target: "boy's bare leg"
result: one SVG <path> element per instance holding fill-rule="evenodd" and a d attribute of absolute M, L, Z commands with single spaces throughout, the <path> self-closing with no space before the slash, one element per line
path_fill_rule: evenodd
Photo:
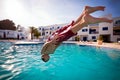
<path fill-rule="evenodd" d="M 74 24 L 76 24 L 81 20 L 83 15 L 86 13 L 88 14 L 92 13 L 96 11 L 104 11 L 105 7 L 103 6 L 89 7 L 91 6 L 85 6 L 85 7 L 82 13 L 75 22 Z"/>
<path fill-rule="evenodd" d="M 110 23 L 114 20 L 112 20 L 105 18 L 97 18 L 92 16 L 88 14 L 84 15 L 82 19 L 85 21 L 86 25 L 91 24 L 99 23 L 102 22 L 106 22 Z"/>
<path fill-rule="evenodd" d="M 88 14 L 90 13 L 87 13 L 83 14 L 83 15 L 80 21 L 71 28 L 71 29 L 73 33 L 77 33 L 80 29 L 88 25 L 89 24 L 93 24 L 95 23 L 106 22 L 110 23 L 114 20 L 110 20 L 106 18 L 97 18 L 93 17 L 90 15 Z"/>

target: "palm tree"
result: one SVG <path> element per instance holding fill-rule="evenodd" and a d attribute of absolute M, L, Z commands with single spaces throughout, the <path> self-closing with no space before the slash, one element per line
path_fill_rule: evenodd
<path fill-rule="evenodd" d="M 30 26 L 31 37 L 32 41 L 35 36 L 37 39 L 38 39 L 41 34 L 40 33 L 37 28 L 36 28 L 32 26 L 31 28 Z"/>
<path fill-rule="evenodd" d="M 31 26 L 30 29 L 31 36 L 31 40 L 33 40 L 34 35 L 35 31 L 35 27 Z"/>

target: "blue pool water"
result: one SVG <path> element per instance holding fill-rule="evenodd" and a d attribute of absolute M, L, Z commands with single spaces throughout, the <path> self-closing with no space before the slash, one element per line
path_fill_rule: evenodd
<path fill-rule="evenodd" d="M 99 48 L 88 46 L 81 46 L 74 44 L 63 44 L 58 48 L 57 49 L 54 54 L 51 55 L 51 58 L 49 62 L 45 63 L 40 59 L 40 52 L 41 46 L 44 44 L 32 45 L 19 45 L 15 46 L 8 42 L 0 42 L 0 80 L 120 80 L 120 50 L 108 48 Z"/>

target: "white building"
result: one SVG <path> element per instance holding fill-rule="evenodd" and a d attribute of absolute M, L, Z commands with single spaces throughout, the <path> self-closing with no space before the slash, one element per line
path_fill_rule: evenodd
<path fill-rule="evenodd" d="M 112 41 L 116 42 L 117 40 L 117 42 L 120 41 L 120 17 L 116 17 L 112 19 L 114 20 L 113 23 L 113 32 Z"/>
<path fill-rule="evenodd" d="M 40 39 L 44 41 L 48 38 L 48 36 L 52 35 L 52 33 L 63 26 L 67 25 L 65 24 L 56 24 L 54 25 L 44 26 L 40 26 L 38 29 L 41 34 L 41 35 Z"/>
<path fill-rule="evenodd" d="M 0 30 L 0 39 L 21 39 L 19 40 L 23 39 L 26 39 L 27 37 L 26 32 L 24 28 L 23 27 L 20 31 L 18 30 Z"/>
<path fill-rule="evenodd" d="M 99 36 L 101 35 L 104 39 L 105 42 L 110 42 L 111 40 L 112 35 L 113 31 L 113 23 L 107 23 L 103 22 L 105 23 L 92 24 L 88 25 L 88 26 L 81 29 L 78 33 L 79 37 L 80 35 L 80 40 L 83 41 L 96 41 Z"/>
<path fill-rule="evenodd" d="M 104 22 L 95 24 L 91 24 L 83 28 L 79 31 L 78 32 L 77 36 L 79 36 L 81 41 L 97 41 L 97 39 L 100 35 L 101 36 L 103 37 L 103 41 L 106 42 L 118 42 L 116 41 L 120 40 L 120 17 L 115 17 L 117 18 L 113 18 L 113 23 L 108 23 Z M 39 29 L 40 33 L 41 31 L 42 39 L 47 39 L 47 37 L 51 35 L 53 32 L 61 27 L 67 25 L 65 24 L 61 24 L 59 25 L 60 24 L 56 25 L 44 26 L 40 26 Z M 70 40 L 73 39 L 71 40 L 75 40 L 75 37 L 70 38 L 72 39 L 68 39 Z M 108 15 L 107 18 L 110 18 Z"/>

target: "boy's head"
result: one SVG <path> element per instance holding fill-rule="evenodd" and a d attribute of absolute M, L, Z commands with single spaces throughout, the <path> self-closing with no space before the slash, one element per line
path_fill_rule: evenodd
<path fill-rule="evenodd" d="M 49 54 L 42 54 L 41 59 L 45 62 L 49 61 L 50 57 Z"/>

